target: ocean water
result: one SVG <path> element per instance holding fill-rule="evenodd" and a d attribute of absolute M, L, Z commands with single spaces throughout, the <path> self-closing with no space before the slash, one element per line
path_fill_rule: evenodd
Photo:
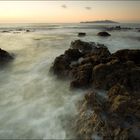
<path fill-rule="evenodd" d="M 53 75 L 49 73 L 50 67 L 56 56 L 62 54 L 70 45 L 71 41 L 78 39 L 85 41 L 92 41 L 102 43 L 106 45 L 112 53 L 119 49 L 131 48 L 132 49 L 140 49 L 140 32 L 137 31 L 137 29 L 125 31 L 114 31 L 110 32 L 112 37 L 106 38 L 101 38 L 96 35 L 98 32 L 103 30 L 103 27 L 112 26 L 116 25 L 90 24 L 0 24 L 0 48 L 1 48 L 15 54 L 15 60 L 5 67 L 0 69 L 0 138 L 11 138 L 15 139 L 22 138 L 27 139 L 31 138 L 42 139 L 58 139 L 75 138 L 74 134 L 70 132 L 69 125 L 70 119 L 74 117 L 77 113 L 76 106 L 77 101 L 82 97 L 85 92 L 81 90 L 71 91 L 69 87 L 69 80 L 65 81 L 59 80 Z M 121 26 L 127 27 L 140 28 L 140 24 L 122 24 Z M 86 32 L 87 36 L 81 38 L 77 37 L 77 32 Z M 25 32 L 28 28 L 31 32 Z M 2 32 L 7 31 L 9 32 Z"/>

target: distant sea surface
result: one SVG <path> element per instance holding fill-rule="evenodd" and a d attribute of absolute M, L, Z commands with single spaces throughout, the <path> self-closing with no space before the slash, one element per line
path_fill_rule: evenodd
<path fill-rule="evenodd" d="M 105 44 L 112 53 L 119 49 L 140 49 L 140 32 L 135 28 L 140 28 L 140 24 L 104 24 L 80 23 L 78 24 L 0 24 L 0 48 L 1 48 L 11 53 L 15 54 L 15 60 L 8 65 L 4 68 L 0 68 L 0 138 L 15 139 L 23 138 L 26 139 L 32 138 L 41 139 L 56 139 L 75 138 L 74 134 L 70 131 L 68 126 L 70 119 L 76 115 L 77 111 L 75 105 L 79 99 L 84 95 L 84 91 L 80 90 L 72 91 L 69 88 L 69 81 L 63 81 L 59 80 L 53 75 L 48 72 L 56 56 L 62 54 L 65 50 L 69 48 L 71 41 L 78 39 L 85 41 L 91 41 Z M 111 27 L 113 26 L 130 27 L 134 30 L 120 31 L 110 31 L 111 37 L 105 38 L 98 37 L 97 34 L 100 31 L 104 30 L 105 27 Z M 87 35 L 81 38 L 77 36 L 78 32 L 85 32 Z"/>

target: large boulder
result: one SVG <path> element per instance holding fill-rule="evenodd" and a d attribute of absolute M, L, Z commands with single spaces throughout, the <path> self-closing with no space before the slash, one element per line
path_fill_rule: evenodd
<path fill-rule="evenodd" d="M 14 57 L 9 53 L 7 51 L 3 50 L 0 48 L 0 63 L 5 63 L 10 61 L 11 59 L 12 61 Z"/>
<path fill-rule="evenodd" d="M 97 35 L 100 36 L 105 37 L 112 36 L 107 32 L 99 32 Z"/>

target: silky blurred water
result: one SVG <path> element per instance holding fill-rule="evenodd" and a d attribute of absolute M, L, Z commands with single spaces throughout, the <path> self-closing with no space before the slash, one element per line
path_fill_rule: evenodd
<path fill-rule="evenodd" d="M 74 138 L 74 134 L 70 132 L 68 122 L 71 118 L 75 116 L 77 112 L 75 104 L 80 99 L 84 92 L 80 90 L 76 91 L 71 91 L 69 88 L 69 81 L 63 81 L 59 80 L 53 75 L 49 73 L 50 67 L 55 57 L 63 53 L 70 45 L 71 41 L 78 39 L 82 39 L 84 41 L 93 41 L 105 44 L 111 52 L 113 52 L 119 49 L 131 48 L 132 49 L 140 49 L 140 32 L 137 32 L 137 30 L 123 31 L 116 31 L 110 32 L 112 37 L 102 38 L 95 35 L 102 30 L 102 27 L 107 25 L 81 24 L 12 24 L 0 24 L 0 48 L 1 48 L 15 54 L 15 60 L 3 68 L 0 68 L 0 138 L 9 138 L 15 139 L 22 138 L 27 139 L 31 138 L 42 139 L 59 139 Z M 77 32 L 86 32 L 88 35 L 82 38 L 77 37 Z M 138 24 L 127 24 L 122 26 L 133 27 L 140 27 Z M 32 31 L 30 32 L 26 32 L 26 28 Z M 16 32 L 19 29 L 24 29 L 24 30 Z M 1 32 L 5 30 L 10 32 Z"/>

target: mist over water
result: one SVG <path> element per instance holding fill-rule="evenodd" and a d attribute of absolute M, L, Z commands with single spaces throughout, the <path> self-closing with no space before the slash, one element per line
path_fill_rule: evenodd
<path fill-rule="evenodd" d="M 92 25 L 93 26 L 74 24 L 57 24 L 55 25 L 52 24 L 48 25 L 14 25 L 0 26 L 0 31 L 5 30 L 12 30 L 11 32 L 5 33 L 0 32 L 0 48 L 1 48 L 15 54 L 15 60 L 9 64 L 5 67 L 0 69 L 0 138 L 26 138 L 24 139 L 31 138 L 55 139 L 74 138 L 74 136 L 69 130 L 68 122 L 77 112 L 75 104 L 83 95 L 85 91 L 78 90 L 72 92 L 69 88 L 69 81 L 65 81 L 59 80 L 53 75 L 49 71 L 50 67 L 56 56 L 62 54 L 70 45 L 71 41 L 78 39 L 77 34 L 79 32 L 86 32 L 87 36 L 81 39 L 84 41 L 93 41 L 105 44 L 111 52 L 113 52 L 119 49 L 129 48 L 134 49 L 139 49 L 140 38 L 140 33 L 135 30 L 125 31 L 117 32 L 119 31 L 110 32 L 112 36 L 108 38 L 101 38 L 95 35 L 101 30 L 101 27 Z M 20 28 L 25 29 L 29 29 L 33 32 L 28 32 L 21 31 L 18 33 L 14 33 L 12 32 Z"/>

